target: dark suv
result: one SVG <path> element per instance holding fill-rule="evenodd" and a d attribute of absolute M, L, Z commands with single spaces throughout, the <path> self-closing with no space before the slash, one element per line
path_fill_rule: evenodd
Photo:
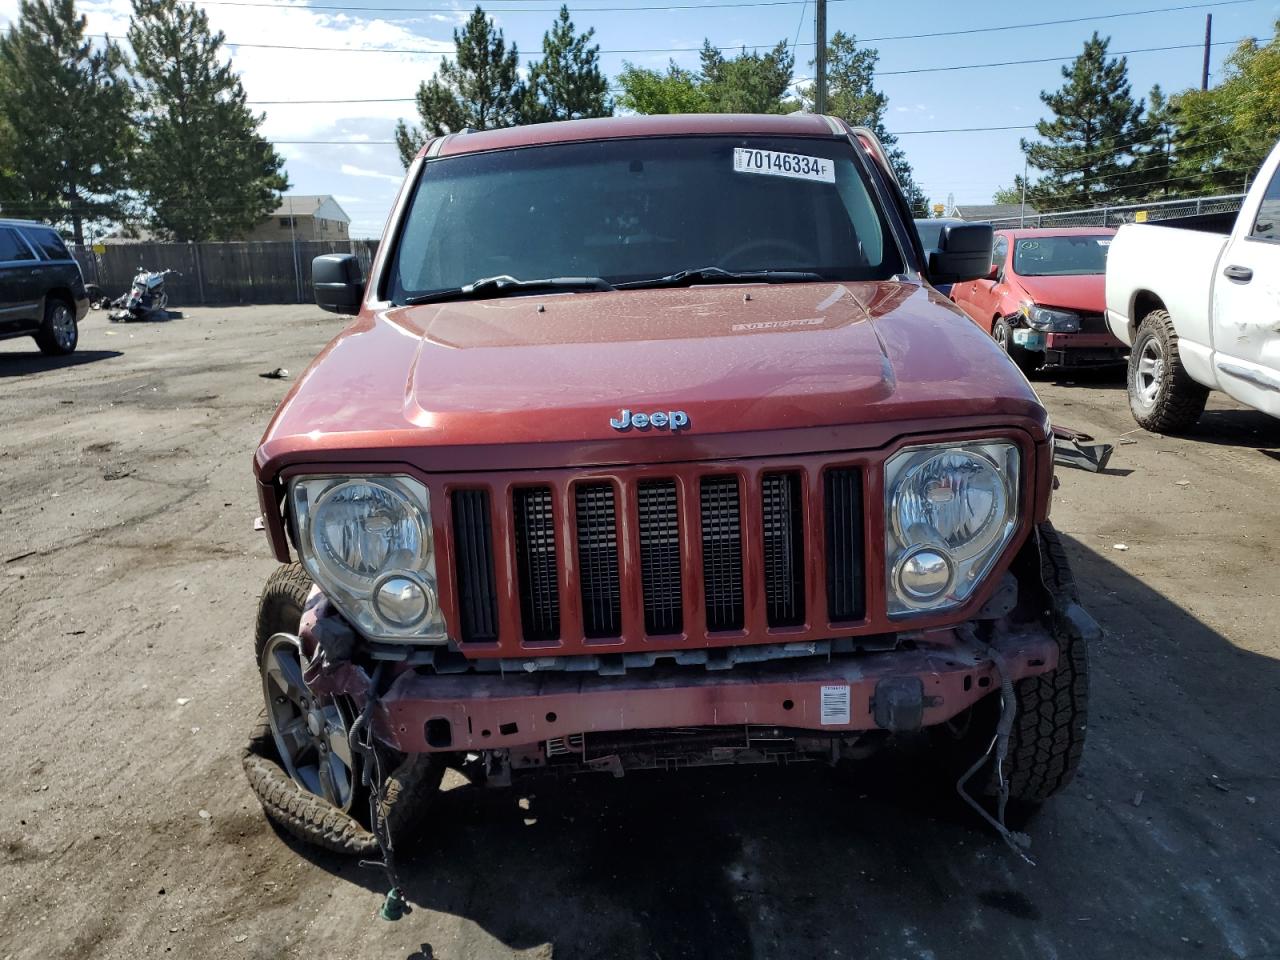
<path fill-rule="evenodd" d="M 49 226 L 29 221 L 0 219 L 0 340 L 21 336 L 33 336 L 42 352 L 51 355 L 65 355 L 74 351 L 78 341 L 78 322 L 88 313 L 89 301 L 79 266 L 55 230 Z"/>

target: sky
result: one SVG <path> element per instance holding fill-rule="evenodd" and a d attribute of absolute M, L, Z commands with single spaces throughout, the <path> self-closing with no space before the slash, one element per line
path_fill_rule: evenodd
<path fill-rule="evenodd" d="M 886 127 L 898 136 L 920 184 L 934 203 L 984 203 L 1023 170 L 1019 138 L 1035 134 L 1030 129 L 942 132 L 975 127 L 1030 127 L 1047 113 L 1038 95 L 1061 85 L 1061 70 L 1094 30 L 1111 38 L 1112 53 L 1184 46 L 1128 55 L 1129 73 L 1135 96 L 1144 96 L 1154 83 L 1171 93 L 1199 84 L 1206 12 L 1214 14 L 1211 83 L 1236 42 L 1245 37 L 1269 38 L 1280 12 L 1279 0 L 1086 0 L 1054 5 L 1010 1 L 917 0 L 909 5 L 861 0 L 828 0 L 828 33 L 842 30 L 880 51 L 877 84 L 889 99 Z M 378 237 L 404 172 L 391 138 L 397 118 L 415 119 L 412 95 L 453 48 L 452 33 L 474 7 L 452 0 L 208 0 L 203 5 L 214 27 L 226 33 L 229 55 L 255 108 L 265 115 L 262 133 L 279 145 L 294 194 L 332 194 L 352 218 L 352 236 Z M 814 3 L 802 0 L 582 0 L 569 6 L 578 29 L 595 28 L 603 69 L 612 78 L 626 62 L 662 69 L 669 60 L 693 69 L 704 37 L 728 53 L 747 46 L 769 47 L 783 39 L 796 44 L 796 78 L 812 77 Z M 526 65 L 557 12 L 556 0 L 496 0 L 484 5 Z M 93 34 L 123 38 L 128 24 L 129 0 L 79 0 Z M 0 28 L 17 16 L 18 0 L 0 0 Z M 397 99 L 380 103 L 301 103 L 296 101 Z M 1031 26 L 1025 24 L 1066 18 L 1078 22 Z"/>

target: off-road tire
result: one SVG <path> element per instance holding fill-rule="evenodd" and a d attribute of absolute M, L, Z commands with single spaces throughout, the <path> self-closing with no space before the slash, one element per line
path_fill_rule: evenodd
<path fill-rule="evenodd" d="M 341 854 L 364 857 L 376 853 L 378 847 L 370 828 L 370 806 L 362 788 L 349 813 L 340 812 L 321 797 L 302 788 L 288 774 L 282 764 L 269 726 L 264 719 L 254 730 L 242 754 L 242 765 L 251 787 L 269 818 L 298 840 Z M 386 782 L 378 815 L 397 850 L 411 849 L 420 836 L 420 827 L 438 791 L 445 769 L 444 763 L 429 754 L 401 758 Z M 255 660 L 260 665 L 267 642 L 276 632 L 296 633 L 313 582 L 300 564 L 279 566 L 269 577 L 261 595 L 255 633 Z"/>
<path fill-rule="evenodd" d="M 1072 780 L 1081 759 L 1085 740 L 1088 706 L 1088 654 L 1086 641 L 1073 635 L 1065 623 L 1055 627 L 1059 649 L 1058 665 L 1054 671 L 1018 681 L 1014 686 L 1017 708 L 1005 765 L 1011 799 L 1027 804 L 1039 804 L 1062 789 Z M 1056 531 L 1046 522 L 1038 527 L 1041 544 L 1041 572 L 1046 588 L 1063 603 L 1079 603 L 1078 592 L 1063 545 Z M 993 777 L 988 793 L 996 787 Z"/>
<path fill-rule="evenodd" d="M 1059 648 L 1058 665 L 1053 671 L 1014 682 L 1015 715 L 1003 767 L 1013 809 L 1028 812 L 1070 783 L 1080 761 L 1084 744 L 1088 703 L 1088 647 L 1055 612 L 1053 628 Z M 990 745 L 1000 716 L 1001 693 L 998 687 L 950 724 L 931 728 L 931 738 L 942 759 L 937 771 L 943 787 L 953 787 Z M 1036 528 L 1040 539 L 1041 577 L 1045 586 L 1055 598 L 1055 610 L 1078 602 L 1078 594 L 1060 538 L 1047 522 Z M 994 762 L 988 762 L 969 782 L 966 789 L 992 798 L 999 794 Z"/>
<path fill-rule="evenodd" d="M 75 306 L 62 299 L 55 297 L 47 297 L 45 303 L 44 316 L 40 327 L 33 337 L 41 353 L 50 356 L 65 356 L 74 352 L 78 344 L 78 323 L 75 316 Z M 60 343 L 54 329 L 55 315 L 60 310 L 69 311 L 74 335 L 69 346 Z"/>
<path fill-rule="evenodd" d="M 1177 336 L 1172 319 L 1165 309 L 1156 309 L 1147 314 L 1139 326 L 1132 345 L 1126 377 L 1126 385 L 1130 408 L 1135 421 L 1146 430 L 1159 433 L 1176 433 L 1184 431 L 1196 423 L 1203 411 L 1210 391 L 1191 378 L 1181 360 Z M 1153 339 L 1157 342 L 1164 359 L 1165 370 L 1159 390 L 1152 404 L 1148 406 L 1138 398 L 1139 365 L 1145 346 Z"/>
<path fill-rule="evenodd" d="M 1044 364 L 1043 355 L 1019 346 L 1013 342 L 1013 328 L 1006 318 L 997 318 L 993 321 L 992 336 L 1015 364 L 1028 378 Z"/>
<path fill-rule="evenodd" d="M 341 812 L 294 782 L 281 765 L 269 726 L 263 721 L 255 728 L 242 754 L 242 765 L 250 785 L 268 817 L 287 833 L 304 842 L 343 855 L 368 856 L 378 853 L 378 845 L 368 825 L 369 805 L 364 802 L 358 803 L 351 814 Z M 397 852 L 410 851 L 420 838 L 420 826 L 438 791 L 445 767 L 432 756 L 420 755 L 404 760 L 388 777 L 378 815 Z"/>
<path fill-rule="evenodd" d="M 255 632 L 255 662 L 260 665 L 265 647 L 271 636 L 279 632 L 297 634 L 304 607 L 312 587 L 312 580 L 300 563 L 291 563 L 277 568 L 269 577 L 260 596 Z"/>

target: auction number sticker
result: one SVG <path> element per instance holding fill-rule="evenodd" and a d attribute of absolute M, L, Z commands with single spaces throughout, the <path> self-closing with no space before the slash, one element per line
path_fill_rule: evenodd
<path fill-rule="evenodd" d="M 824 725 L 842 725 L 850 723 L 850 685 L 822 685 L 821 690 L 821 700 L 820 723 Z"/>
<path fill-rule="evenodd" d="M 834 163 L 831 159 L 788 153 L 739 147 L 734 149 L 734 172 L 760 174 L 829 183 L 835 183 Z"/>

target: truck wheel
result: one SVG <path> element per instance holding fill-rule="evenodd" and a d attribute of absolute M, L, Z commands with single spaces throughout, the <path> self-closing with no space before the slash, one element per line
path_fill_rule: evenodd
<path fill-rule="evenodd" d="M 72 354 L 78 342 L 78 326 L 73 308 L 63 299 L 48 298 L 45 305 L 44 318 L 42 324 L 34 338 L 42 353 L 55 356 Z"/>
<path fill-rule="evenodd" d="M 1042 354 L 1028 350 L 1018 345 L 1013 342 L 1013 328 L 1005 318 L 998 318 L 993 322 L 992 335 L 995 340 L 1026 376 L 1030 377 L 1044 362 Z"/>
<path fill-rule="evenodd" d="M 1059 661 L 1056 670 L 1014 683 L 1016 713 L 1004 765 L 1011 801 L 1025 808 L 1036 806 L 1066 786 L 1072 779 L 1080 761 L 1084 744 L 1088 704 L 1088 668 L 1087 643 L 1064 628 L 1058 628 Z M 940 768 L 951 786 L 989 746 L 1000 714 L 1000 695 L 998 689 L 950 722 L 932 729 L 935 746 L 945 751 L 948 760 Z M 1047 588 L 1065 603 L 1078 602 L 1078 594 L 1061 541 L 1047 522 L 1038 527 L 1041 543 L 1041 574 Z M 990 798 L 999 792 L 993 763 L 969 782 Z"/>
<path fill-rule="evenodd" d="M 348 701 L 311 695 L 302 676 L 301 651 L 294 639 L 312 582 L 299 564 L 279 567 L 267 581 L 260 602 L 254 641 L 266 703 L 266 721 L 257 727 L 242 755 L 242 767 L 266 814 L 287 832 L 301 840 L 341 854 L 367 855 L 378 849 L 370 827 L 369 797 L 361 784 L 360 760 L 350 750 L 348 737 L 355 709 Z M 395 769 L 387 778 L 377 816 L 398 848 L 412 844 L 418 824 L 438 791 L 445 766 L 433 756 L 394 757 Z"/>
<path fill-rule="evenodd" d="M 1187 429 L 1199 419 L 1208 398 L 1209 390 L 1192 379 L 1181 362 L 1177 336 L 1170 315 L 1162 308 L 1147 314 L 1138 329 L 1129 358 L 1127 376 L 1127 392 L 1132 413 L 1136 422 L 1146 430 L 1162 433 L 1175 433 Z"/>

